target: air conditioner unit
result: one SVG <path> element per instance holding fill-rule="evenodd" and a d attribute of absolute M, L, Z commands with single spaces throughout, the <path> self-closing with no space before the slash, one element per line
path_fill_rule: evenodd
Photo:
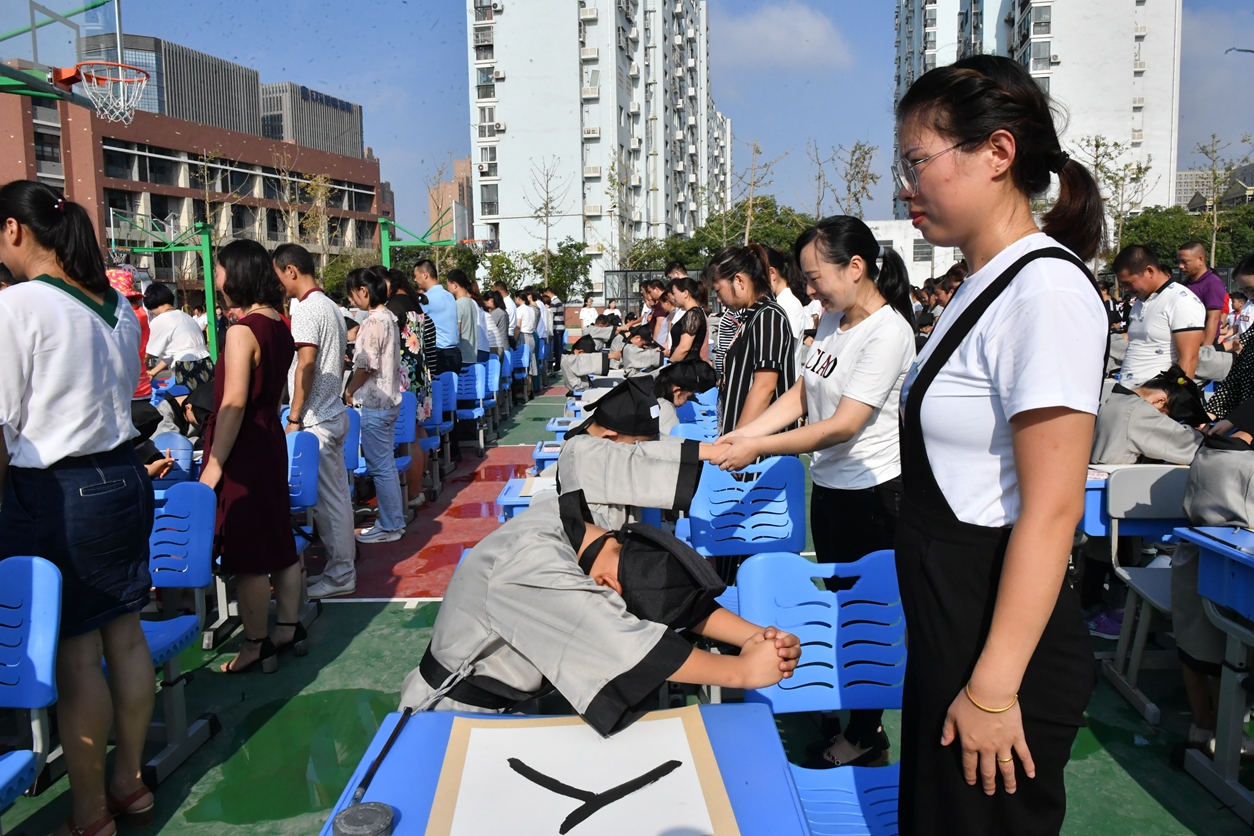
<path fill-rule="evenodd" d="M 674 6 L 673 11 L 674 14 L 677 15 L 683 14 L 684 10 L 684 6 L 682 0 L 677 0 Z"/>
<path fill-rule="evenodd" d="M 1059 55 L 1053 53 L 1050 58 L 1050 65 L 1057 65 L 1061 63 L 1061 59 Z"/>
<path fill-rule="evenodd" d="M 1135 72 L 1144 72 L 1146 68 L 1146 62 L 1142 61 L 1134 61 L 1133 68 Z"/>
<path fill-rule="evenodd" d="M 630 102 L 628 109 L 630 114 L 634 115 L 638 115 L 640 112 L 640 106 L 638 102 Z"/>
<path fill-rule="evenodd" d="M 641 148 L 641 140 L 637 137 L 632 137 L 630 140 L 630 147 L 629 145 L 631 151 L 639 151 Z"/>
<path fill-rule="evenodd" d="M 697 116 L 689 116 L 687 124 L 690 126 L 697 126 Z"/>
<path fill-rule="evenodd" d="M 688 182 L 691 184 L 695 184 L 697 181 L 697 175 L 695 172 L 688 175 Z"/>
<path fill-rule="evenodd" d="M 505 132 L 506 128 L 506 124 L 503 122 L 494 122 L 494 128 L 497 133 L 501 133 Z"/>
<path fill-rule="evenodd" d="M 494 2 L 491 6 L 494 13 L 498 14 L 503 12 L 503 3 L 499 2 Z"/>
<path fill-rule="evenodd" d="M 1145 105 L 1145 97 L 1134 97 L 1132 104 L 1134 108 L 1143 108 Z"/>
<path fill-rule="evenodd" d="M 697 88 L 694 86 L 690 86 L 687 91 L 687 94 L 690 99 L 697 99 Z"/>
<path fill-rule="evenodd" d="M 684 43 L 682 34 L 675 34 L 673 38 L 673 43 L 676 45 L 682 45 Z"/>
<path fill-rule="evenodd" d="M 599 204 L 587 204 L 584 208 L 584 216 L 602 216 L 602 206 Z"/>
<path fill-rule="evenodd" d="M 686 234 L 686 227 L 683 223 L 679 223 L 675 225 L 675 232 L 678 234 Z"/>
<path fill-rule="evenodd" d="M 687 67 L 690 69 L 696 69 L 696 58 L 689 58 L 687 61 Z"/>
<path fill-rule="evenodd" d="M 634 174 L 630 176 L 629 184 L 633 188 L 641 188 L 642 184 L 642 178 L 639 174 Z"/>
<path fill-rule="evenodd" d="M 489 171 L 489 164 L 485 163 L 481 163 L 477 166 L 479 173 L 484 174 Z"/>
<path fill-rule="evenodd" d="M 631 214 L 631 220 L 636 223 L 642 222 L 643 218 L 642 212 L 639 210 L 634 210 Z"/>
<path fill-rule="evenodd" d="M 696 29 L 690 26 L 687 30 L 687 40 L 695 40 L 696 36 Z"/>
<path fill-rule="evenodd" d="M 687 148 L 687 154 L 695 156 L 698 152 L 698 147 L 694 144 L 689 144 Z"/>
<path fill-rule="evenodd" d="M 688 203 L 688 209 L 691 211 L 697 211 L 699 208 L 699 204 L 693 200 Z"/>
<path fill-rule="evenodd" d="M 499 82 L 505 80 L 506 76 L 505 72 L 501 70 L 495 70 L 493 74 L 494 81 Z"/>
<path fill-rule="evenodd" d="M 639 31 L 637 27 L 631 27 L 629 31 L 629 36 L 630 40 L 635 41 L 639 41 Z"/>
<path fill-rule="evenodd" d="M 599 86 L 593 87 L 582 87 L 582 99 L 599 99 Z"/>
<path fill-rule="evenodd" d="M 682 172 L 684 169 L 684 161 L 680 160 L 674 163 L 674 170 Z"/>
<path fill-rule="evenodd" d="M 602 175 L 602 170 L 600 166 L 585 166 L 583 169 L 583 177 L 586 179 L 599 179 Z"/>
<path fill-rule="evenodd" d="M 638 63 L 634 62 L 630 63 L 629 73 L 630 77 L 634 78 L 638 78 L 640 75 L 640 69 Z"/>
<path fill-rule="evenodd" d="M 599 61 L 599 49 L 594 47 L 595 48 L 581 48 L 580 55 L 582 61 Z"/>
<path fill-rule="evenodd" d="M 598 10 L 595 8 L 581 8 L 579 11 L 579 18 L 581 21 L 590 22 L 598 20 Z"/>
<path fill-rule="evenodd" d="M 1134 33 L 1135 37 L 1145 37 L 1147 34 L 1147 25 L 1136 25 L 1134 29 Z"/>
<path fill-rule="evenodd" d="M 1143 140 L 1143 130 L 1139 129 L 1133 129 L 1131 132 L 1131 140 L 1133 144 L 1141 143 Z"/>
<path fill-rule="evenodd" d="M 601 135 L 601 131 L 600 127 L 583 127 L 583 139 L 599 139 Z"/>

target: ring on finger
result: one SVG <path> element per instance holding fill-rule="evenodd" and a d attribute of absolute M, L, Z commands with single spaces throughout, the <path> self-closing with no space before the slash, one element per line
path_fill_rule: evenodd
<path fill-rule="evenodd" d="M 1013 762 L 1014 758 L 1013 756 L 1005 758 L 997 757 L 996 760 L 997 762 L 1002 764 L 1009 763 Z"/>

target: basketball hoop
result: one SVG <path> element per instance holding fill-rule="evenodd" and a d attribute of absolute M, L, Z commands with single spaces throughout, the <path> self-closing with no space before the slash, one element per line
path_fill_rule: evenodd
<path fill-rule="evenodd" d="M 78 63 L 73 69 L 55 70 L 53 82 L 67 90 L 79 81 L 87 98 L 91 100 L 99 117 L 111 122 L 130 123 L 148 82 L 150 73 L 142 69 L 121 63 L 100 61 L 91 61 Z"/>

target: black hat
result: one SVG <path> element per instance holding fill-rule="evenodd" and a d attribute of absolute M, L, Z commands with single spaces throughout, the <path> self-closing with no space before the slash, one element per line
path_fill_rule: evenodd
<path fill-rule="evenodd" d="M 188 397 L 188 401 L 191 405 L 194 418 L 199 426 L 203 428 L 208 418 L 215 410 L 215 400 L 214 383 L 212 379 L 198 385 Z"/>
<path fill-rule="evenodd" d="M 628 333 L 628 339 L 636 337 L 641 337 L 647 343 L 651 344 L 653 341 L 652 327 L 648 324 L 644 324 L 631 329 Z"/>
<path fill-rule="evenodd" d="M 591 417 L 567 433 L 567 437 L 586 434 L 589 422 L 593 420 L 602 428 L 629 435 L 653 437 L 659 435 L 659 423 L 660 409 L 652 389 L 652 378 L 629 378 L 596 401 L 585 406 L 585 412 L 591 411 Z"/>
<path fill-rule="evenodd" d="M 592 353 L 597 351 L 596 344 L 593 338 L 589 335 L 584 335 L 573 344 L 571 350 L 586 353 Z"/>
<path fill-rule="evenodd" d="M 670 386 L 678 386 L 682 391 L 701 393 L 709 390 L 717 385 L 717 376 L 711 364 L 697 357 L 691 357 L 663 367 L 658 373 L 655 391 L 659 397 L 670 397 Z M 662 389 L 666 389 L 666 395 L 661 394 Z"/>

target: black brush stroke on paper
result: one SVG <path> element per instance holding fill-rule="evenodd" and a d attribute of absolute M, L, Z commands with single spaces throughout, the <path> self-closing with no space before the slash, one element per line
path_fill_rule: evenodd
<path fill-rule="evenodd" d="M 603 808 L 657 781 L 681 766 L 682 761 L 672 760 L 640 776 L 601 793 L 597 793 L 572 787 L 537 771 L 516 758 L 509 758 L 507 762 L 512 769 L 526 779 L 549 791 L 584 802 L 563 821 L 558 831 L 562 836 Z"/>

